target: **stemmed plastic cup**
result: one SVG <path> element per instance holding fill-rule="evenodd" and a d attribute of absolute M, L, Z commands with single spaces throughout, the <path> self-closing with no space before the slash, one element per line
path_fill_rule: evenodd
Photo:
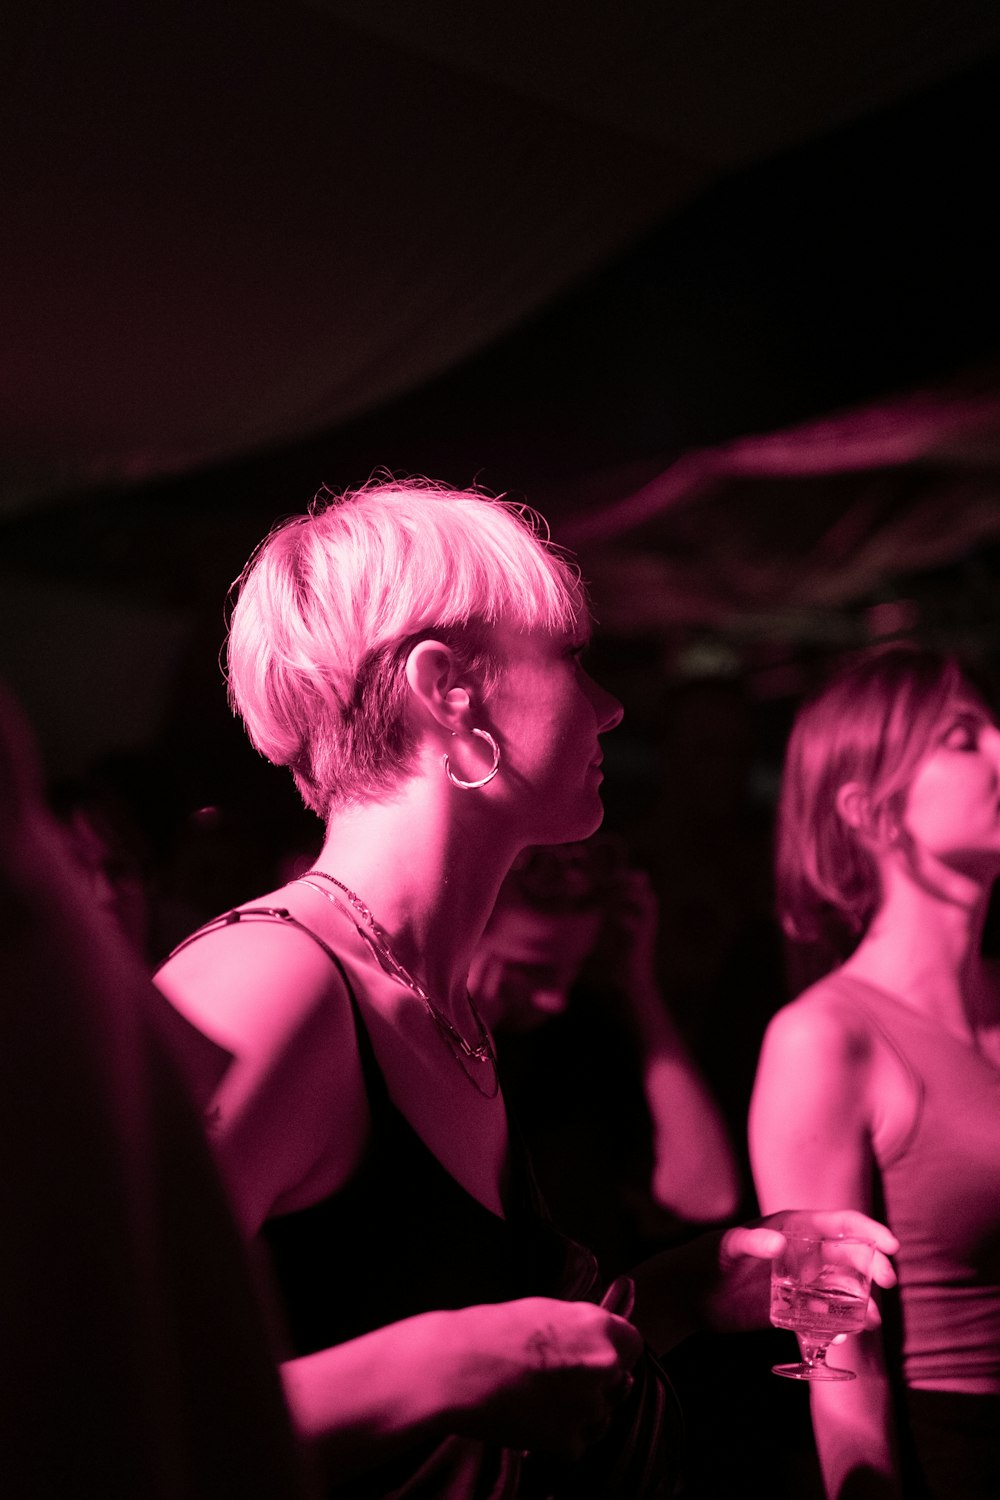
<path fill-rule="evenodd" d="M 832 1367 L 826 1364 L 826 1350 L 835 1336 L 862 1331 L 870 1292 L 874 1242 L 847 1236 L 811 1236 L 788 1232 L 784 1251 L 772 1262 L 770 1320 L 774 1326 L 794 1331 L 799 1339 L 802 1359 L 798 1362 L 773 1366 L 773 1373 L 793 1379 L 812 1380 L 847 1380 L 855 1378 L 854 1371 Z"/>

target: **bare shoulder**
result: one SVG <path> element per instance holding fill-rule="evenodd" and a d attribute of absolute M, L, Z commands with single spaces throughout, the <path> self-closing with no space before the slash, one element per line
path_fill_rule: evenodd
<path fill-rule="evenodd" d="M 863 1013 L 836 987 L 820 981 L 776 1014 L 765 1032 L 758 1065 L 755 1092 L 756 1099 L 777 1098 L 795 1101 L 797 1108 L 814 1115 L 827 1111 L 838 1117 L 858 1119 L 871 1117 L 872 1099 L 880 1071 L 880 1050 L 876 1036 Z M 822 1079 L 822 1089 L 816 1090 L 816 1080 Z"/>
<path fill-rule="evenodd" d="M 244 1227 L 253 1233 L 261 1221 L 280 1206 L 314 1198 L 313 1183 L 328 1192 L 347 1179 L 363 1150 L 368 1128 L 367 1103 L 351 1003 L 342 971 L 319 942 L 291 920 L 240 917 L 182 946 L 157 974 L 157 986 L 187 1019 L 230 1053 L 232 1060 L 214 1096 L 209 1116 L 214 1144 Z"/>
<path fill-rule="evenodd" d="M 303 1027 L 338 1029 L 351 1021 L 343 977 L 327 951 L 306 931 L 293 922 L 277 917 L 257 917 L 246 911 L 239 918 L 196 936 L 172 955 L 154 977 L 158 987 L 177 1009 L 214 1039 L 235 1053 L 253 1037 L 286 1036 Z"/>
<path fill-rule="evenodd" d="M 860 1016 L 834 987 L 819 983 L 779 1011 L 768 1027 L 761 1052 L 748 1120 L 751 1161 L 761 1207 L 766 1212 L 791 1204 L 867 1208 L 870 1171 L 870 1140 L 876 1077 L 873 1040 Z"/>
<path fill-rule="evenodd" d="M 861 1067 L 872 1058 L 873 1039 L 870 1027 L 863 1014 L 832 986 L 821 980 L 779 1011 L 768 1025 L 764 1045 L 781 1052 L 787 1061 L 798 1057 L 804 1062 L 817 1063 L 849 1069 Z"/>

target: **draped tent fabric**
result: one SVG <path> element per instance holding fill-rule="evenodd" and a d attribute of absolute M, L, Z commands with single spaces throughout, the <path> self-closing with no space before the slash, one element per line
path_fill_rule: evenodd
<path fill-rule="evenodd" d="M 625 636 L 858 599 L 899 568 L 932 566 L 994 541 L 997 497 L 988 419 L 977 428 L 977 456 L 944 448 L 902 464 L 813 475 L 748 474 L 738 465 L 791 443 L 830 410 L 847 413 L 832 446 L 894 399 L 937 388 L 980 360 L 992 390 L 1000 329 L 991 191 L 1000 132 L 1000 10 L 992 0 L 702 0 L 468 3 L 451 0 L 221 0 L 140 8 L 117 0 L 37 0 L 6 15 L 0 91 L 0 672 L 24 701 L 53 766 L 73 769 L 108 747 L 149 744 L 171 712 L 180 662 L 200 644 L 207 679 L 197 704 L 219 693 L 215 664 L 225 589 L 271 519 L 304 504 L 320 484 L 356 485 L 378 465 L 525 495 L 580 552 L 604 629 Z"/>
<path fill-rule="evenodd" d="M 1000 539 L 1000 381 L 992 369 L 774 433 L 745 437 L 717 448 L 690 452 L 627 497 L 567 523 L 563 534 L 586 561 L 605 629 L 651 633 L 682 623 L 781 609 L 834 608 L 861 598 L 887 580 L 936 565 Z"/>
<path fill-rule="evenodd" d="M 822 3 L 586 4 L 491 4 L 238 0 L 208 0 L 200 6 L 130 7 L 117 0 L 41 0 L 7 15 L 0 87 L 3 345 L 0 502 L 8 511 L 51 494 L 179 472 L 324 430 L 414 387 L 495 338 L 737 165 L 823 132 L 940 77 L 1000 45 L 1000 12 L 974 0 Z"/>
<path fill-rule="evenodd" d="M 529 0 L 469 5 L 463 0 L 436 0 L 418 7 L 400 0 L 307 0 L 316 9 L 350 22 L 375 35 L 470 74 L 642 139 L 659 141 L 713 172 L 729 169 L 830 130 L 857 115 L 963 65 L 998 42 L 997 18 L 988 5 L 920 0 L 887 0 L 868 6 L 836 0 L 815 0 L 797 5 L 785 0 L 683 0 L 583 0 L 552 0 L 543 8 Z"/>
<path fill-rule="evenodd" d="M 704 177 L 667 148 L 491 87 L 292 4 L 208 4 L 195 9 L 51 6 L 21 10 L 8 43 L 5 98 L 4 425 L 0 440 L 17 495 L 189 467 L 333 423 L 424 378 L 486 339 L 615 249 Z"/>
<path fill-rule="evenodd" d="M 690 453 L 619 502 L 564 526 L 567 539 L 589 562 L 605 628 L 655 631 L 686 621 L 724 621 L 739 612 L 836 606 L 858 599 L 892 577 L 931 567 L 1000 537 L 1000 382 L 992 371 L 790 429 Z M 610 555 L 599 544 L 619 543 Z"/>

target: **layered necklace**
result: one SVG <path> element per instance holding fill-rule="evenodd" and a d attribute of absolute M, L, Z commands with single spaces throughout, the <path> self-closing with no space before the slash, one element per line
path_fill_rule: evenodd
<path fill-rule="evenodd" d="M 479 1042 L 472 1043 L 458 1030 L 396 956 L 384 931 L 369 908 L 353 891 L 337 878 L 314 868 L 294 882 L 307 885 L 320 893 L 353 921 L 337 896 L 315 882 L 316 877 L 328 882 L 342 892 L 353 910 L 362 920 L 363 926 L 354 921 L 356 929 L 371 949 L 384 972 L 410 990 L 423 1004 L 465 1075 L 481 1095 L 489 1099 L 495 1098 L 500 1090 L 495 1053 L 488 1033 L 471 995 L 467 992 L 468 1003 L 479 1032 Z M 478 1070 L 485 1066 L 490 1069 L 485 1087 Z"/>

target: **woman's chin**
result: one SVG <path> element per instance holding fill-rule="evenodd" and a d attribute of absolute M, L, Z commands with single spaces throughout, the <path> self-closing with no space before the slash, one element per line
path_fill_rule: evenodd
<path fill-rule="evenodd" d="M 581 810 L 575 818 L 566 820 L 559 827 L 551 823 L 545 834 L 531 839 L 532 844 L 557 844 L 581 842 L 596 833 L 604 821 L 605 810 L 598 796 L 588 811 Z"/>

